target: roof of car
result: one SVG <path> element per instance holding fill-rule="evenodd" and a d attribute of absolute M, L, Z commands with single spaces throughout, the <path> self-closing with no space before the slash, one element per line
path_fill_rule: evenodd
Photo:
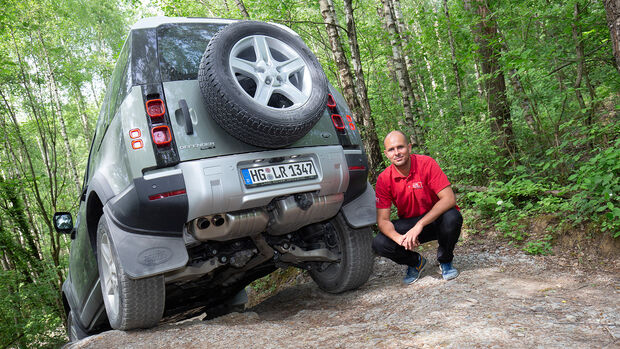
<path fill-rule="evenodd" d="M 210 18 L 204 17 L 174 17 L 159 16 L 155 17 L 150 17 L 141 19 L 132 26 L 130 30 L 155 28 L 163 24 L 178 23 L 205 23 L 224 24 L 228 24 L 241 21 L 234 19 Z M 296 36 L 300 36 L 294 30 L 282 24 L 278 23 L 268 22 L 285 30 Z"/>
<path fill-rule="evenodd" d="M 150 17 L 142 19 L 135 23 L 130 29 L 141 29 L 154 28 L 158 26 L 163 24 L 176 23 L 207 23 L 224 24 L 228 24 L 239 21 L 238 20 L 215 18 L 188 17 L 173 17 L 160 16 L 156 17 Z"/>

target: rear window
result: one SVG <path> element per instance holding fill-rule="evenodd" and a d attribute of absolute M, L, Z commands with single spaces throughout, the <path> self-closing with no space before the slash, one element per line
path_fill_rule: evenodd
<path fill-rule="evenodd" d="M 158 54 L 162 81 L 193 80 L 197 78 L 200 62 L 207 45 L 210 40 L 225 24 L 200 23 L 190 23 L 186 24 L 168 24 L 157 27 L 158 49 Z"/>

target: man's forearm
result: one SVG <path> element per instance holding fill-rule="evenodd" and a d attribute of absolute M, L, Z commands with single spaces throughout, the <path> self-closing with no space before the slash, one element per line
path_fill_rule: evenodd
<path fill-rule="evenodd" d="M 423 227 L 431 223 L 444 213 L 454 207 L 455 207 L 456 203 L 454 195 L 451 188 L 447 194 L 448 195 L 443 195 L 437 203 L 432 207 L 430 211 L 419 220 L 417 224 L 419 224 Z"/>
<path fill-rule="evenodd" d="M 380 220 L 382 221 L 378 221 L 378 227 L 381 232 L 386 236 L 397 243 L 400 244 L 400 240 L 402 240 L 402 235 L 399 234 L 395 229 L 393 223 L 389 220 Z"/>

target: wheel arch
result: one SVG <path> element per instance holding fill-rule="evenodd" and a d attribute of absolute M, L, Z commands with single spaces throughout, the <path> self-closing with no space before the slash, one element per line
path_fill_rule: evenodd
<path fill-rule="evenodd" d="M 86 207 L 86 221 L 87 229 L 91 246 L 96 253 L 97 234 L 97 230 L 98 224 L 100 219 L 103 214 L 103 204 L 99 196 L 95 191 L 91 191 L 91 192 L 88 196 Z"/>
<path fill-rule="evenodd" d="M 107 201 L 108 201 L 114 196 L 114 192 L 103 174 L 98 170 L 89 182 L 86 197 L 86 225 L 88 234 L 92 249 L 96 255 L 97 232 L 98 223 L 103 213 L 103 207 Z"/>
<path fill-rule="evenodd" d="M 65 293 L 64 291 L 65 290 L 61 291 L 61 299 L 63 308 L 65 315 L 65 317 L 69 315 L 68 314 L 71 310 L 69 303 L 69 302 Z M 66 322 L 66 317 L 65 320 Z"/>

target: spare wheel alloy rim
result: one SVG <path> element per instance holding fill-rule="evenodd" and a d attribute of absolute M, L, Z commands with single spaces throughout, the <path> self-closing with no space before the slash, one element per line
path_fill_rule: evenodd
<path fill-rule="evenodd" d="M 312 89 L 312 80 L 310 76 L 310 71 L 305 61 L 296 50 L 282 41 L 269 36 L 259 35 L 251 35 L 239 40 L 232 48 L 229 57 L 229 65 L 230 71 L 240 89 L 256 103 L 262 106 L 280 109 L 294 108 L 304 104 L 310 97 Z"/>
<path fill-rule="evenodd" d="M 107 300 L 108 306 L 110 307 L 109 311 L 113 312 L 114 314 L 118 314 L 119 308 L 118 280 L 116 264 L 112 252 L 112 246 L 108 236 L 108 234 L 102 234 L 101 251 L 103 261 L 102 268 L 102 274 L 103 284 L 101 285 L 104 296 Z"/>

